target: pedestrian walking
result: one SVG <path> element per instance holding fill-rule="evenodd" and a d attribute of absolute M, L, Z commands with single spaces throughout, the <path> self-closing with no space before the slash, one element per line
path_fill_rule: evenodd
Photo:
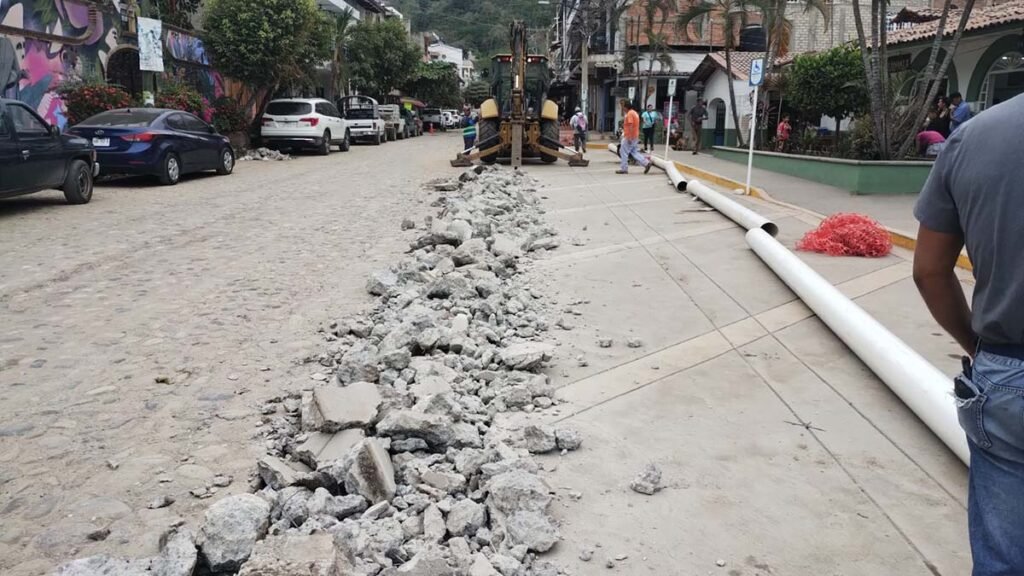
<path fill-rule="evenodd" d="M 623 133 L 619 144 L 620 168 L 615 174 L 628 174 L 628 159 L 631 157 L 644 167 L 644 174 L 649 172 L 652 164 L 651 160 L 640 153 L 639 148 L 640 126 L 640 119 L 631 102 L 627 99 L 622 99 L 621 104 L 624 116 L 623 123 Z"/>
<path fill-rule="evenodd" d="M 702 127 L 703 121 L 707 119 L 707 110 L 703 99 L 698 99 L 694 107 L 689 112 L 690 123 L 694 133 L 694 146 L 693 155 L 697 155 L 701 148 Z"/>
<path fill-rule="evenodd" d="M 964 102 L 960 93 L 956 92 L 950 96 L 951 111 L 950 134 L 954 132 L 972 117 L 972 113 L 968 104 Z"/>
<path fill-rule="evenodd" d="M 646 111 L 641 116 L 641 127 L 643 134 L 643 152 L 654 151 L 655 144 L 654 140 L 655 136 L 656 124 L 660 116 L 652 104 L 648 104 Z"/>
<path fill-rule="evenodd" d="M 1016 96 L 955 129 L 933 167 L 916 204 L 915 215 L 920 223 L 914 260 L 914 279 L 924 300 L 936 321 L 955 339 L 967 354 L 963 360 L 963 372 L 954 381 L 954 393 L 960 425 L 965 431 L 970 452 L 968 510 L 968 525 L 973 561 L 973 576 L 1007 576 L 1024 574 L 1024 460 L 1024 269 L 1024 235 L 1022 227 L 1024 165 L 1020 161 L 1020 150 L 1024 149 L 1024 96 Z M 965 244 L 974 270 L 973 304 L 970 308 L 953 268 Z M 961 105 L 954 94 L 954 106 Z"/>
<path fill-rule="evenodd" d="M 469 116 L 466 121 L 465 127 L 463 128 L 464 150 L 468 150 L 474 147 L 476 141 L 477 131 L 477 120 L 475 116 Z"/>
<path fill-rule="evenodd" d="M 786 149 L 791 133 L 792 127 L 790 123 L 790 118 L 788 114 L 785 114 L 782 118 L 777 127 L 776 140 L 776 151 L 781 153 Z"/>
<path fill-rule="evenodd" d="M 573 130 L 574 134 L 574 147 L 576 151 L 586 153 L 586 147 L 588 128 L 587 118 L 580 107 L 577 107 L 574 114 L 569 121 L 570 126 Z"/>

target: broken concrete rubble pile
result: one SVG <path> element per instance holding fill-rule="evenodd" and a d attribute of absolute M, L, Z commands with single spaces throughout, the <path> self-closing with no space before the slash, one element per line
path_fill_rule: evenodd
<path fill-rule="evenodd" d="M 560 540 L 558 525 L 548 512 L 553 495 L 532 454 L 579 449 L 582 440 L 577 430 L 524 423 L 525 414 L 556 408 L 553 388 L 541 370 L 555 350 L 542 339 L 548 329 L 543 298 L 524 278 L 532 253 L 557 247 L 557 239 L 544 222 L 530 179 L 520 172 L 477 168 L 445 184 L 438 217 L 430 218 L 407 254 L 387 270 L 371 275 L 366 290 L 380 298 L 368 315 L 333 323 L 327 333 L 328 349 L 319 359 L 336 377 L 298 395 L 275 399 L 280 409 L 266 412 L 260 431 L 269 453 L 257 463 L 256 493 L 226 497 L 209 508 L 197 537 L 162 553 L 188 557 L 160 573 L 169 576 L 239 573 L 248 576 L 555 576 L 561 571 L 536 556 L 551 549 Z M 156 560 L 123 561 L 136 574 L 155 574 Z M 105 572 L 65 571 L 66 575 L 89 576 Z"/>
<path fill-rule="evenodd" d="M 260 147 L 258 148 L 248 150 L 245 155 L 240 157 L 239 160 L 246 161 L 277 161 L 290 160 L 291 156 L 282 152 L 264 147 Z"/>

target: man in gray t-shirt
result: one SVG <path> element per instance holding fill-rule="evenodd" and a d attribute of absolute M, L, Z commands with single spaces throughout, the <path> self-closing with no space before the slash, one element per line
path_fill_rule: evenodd
<path fill-rule="evenodd" d="M 969 532 L 974 562 L 973 576 L 1024 574 L 1024 433 L 1024 96 L 1019 96 L 984 112 L 955 131 L 936 161 L 914 209 L 920 225 L 914 263 L 914 279 L 932 315 L 974 359 L 964 359 L 964 372 L 953 381 L 960 424 L 965 430 L 970 450 Z M 971 311 L 953 269 L 965 244 L 976 280 Z"/>

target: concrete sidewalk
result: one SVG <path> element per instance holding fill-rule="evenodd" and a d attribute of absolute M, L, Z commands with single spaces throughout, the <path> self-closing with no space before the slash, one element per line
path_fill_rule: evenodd
<path fill-rule="evenodd" d="M 846 190 L 799 178 L 762 169 L 754 168 L 752 172 L 752 186 L 761 188 L 774 199 L 795 205 L 825 216 L 840 212 L 853 212 L 866 214 L 891 229 L 913 238 L 916 234 L 918 225 L 913 216 L 913 207 L 918 195 L 855 195 Z M 669 157 L 674 161 L 723 176 L 741 183 L 746 182 L 746 165 L 716 158 L 708 152 L 694 156 L 690 152 L 670 151 Z"/>
<path fill-rule="evenodd" d="M 564 540 L 555 549 L 556 560 L 575 574 L 596 574 L 610 558 L 618 573 L 664 575 L 921 575 L 970 573 L 966 533 L 966 468 L 748 249 L 741 228 L 669 186 L 663 174 L 617 176 L 612 154 L 593 152 L 589 169 L 554 165 L 527 169 L 539 181 L 549 218 L 562 234 L 563 246 L 535 265 L 534 273 L 557 296 L 557 319 L 572 329 L 552 332 L 559 339 L 558 358 L 550 373 L 564 403 L 557 418 L 583 431 L 584 448 L 564 459 L 554 456 L 541 458 L 556 493 Z M 804 253 L 799 256 L 950 375 L 958 367 L 956 345 L 934 324 L 913 288 L 908 252 L 899 250 L 883 259 L 836 258 Z M 745 197 L 740 200 L 780 224 L 780 241 L 789 246 L 816 223 L 808 214 Z M 628 489 L 631 478 L 651 461 L 663 469 L 665 490 L 645 497 Z M 578 558 L 583 550 L 596 551 L 589 564 Z M 637 349 L 626 346 L 630 337 L 643 342 Z M 603 337 L 614 341 L 608 349 L 598 345 Z"/>

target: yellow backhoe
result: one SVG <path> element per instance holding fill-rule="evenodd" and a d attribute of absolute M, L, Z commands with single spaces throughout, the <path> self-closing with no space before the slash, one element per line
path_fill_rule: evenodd
<path fill-rule="evenodd" d="M 495 56 L 492 60 L 491 75 L 491 98 L 481 103 L 477 129 L 477 142 L 475 146 L 460 153 L 451 162 L 452 166 L 470 166 L 475 158 L 488 165 L 506 157 L 514 168 L 521 167 L 524 158 L 537 158 L 546 163 L 553 163 L 559 158 L 567 160 L 571 166 L 586 166 L 590 163 L 581 154 L 561 145 L 559 139 L 559 111 L 556 103 L 546 98 L 550 82 L 550 71 L 545 56 L 527 54 L 526 29 L 522 21 L 517 20 L 512 23 L 510 31 L 512 53 Z"/>

